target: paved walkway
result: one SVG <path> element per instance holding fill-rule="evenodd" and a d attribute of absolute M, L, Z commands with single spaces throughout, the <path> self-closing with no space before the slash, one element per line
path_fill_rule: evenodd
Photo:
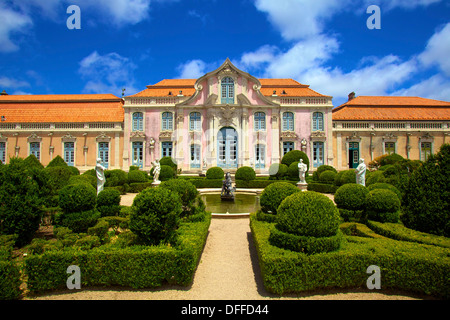
<path fill-rule="evenodd" d="M 194 281 L 190 287 L 168 286 L 152 290 L 135 290 L 131 291 L 120 288 L 113 288 L 106 290 L 102 288 L 91 288 L 79 291 L 69 291 L 62 293 L 39 297 L 38 299 L 64 299 L 101 300 L 105 299 L 112 300 L 128 299 L 135 300 L 242 300 L 277 299 L 308 299 L 345 300 L 366 299 L 370 300 L 383 299 L 413 299 L 409 297 L 393 294 L 387 295 L 376 292 L 355 292 L 345 291 L 337 292 L 329 291 L 305 294 L 298 296 L 290 296 L 280 297 L 268 293 L 263 286 L 257 255 L 250 229 L 248 217 L 238 219 L 212 219 L 211 225 L 203 253 L 194 277 Z M 130 205 L 135 195 L 129 194 L 122 198 L 122 204 Z"/>

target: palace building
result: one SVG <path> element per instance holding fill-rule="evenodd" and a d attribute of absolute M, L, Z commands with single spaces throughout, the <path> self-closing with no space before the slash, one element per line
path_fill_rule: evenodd
<path fill-rule="evenodd" d="M 122 168 L 123 138 L 123 104 L 121 99 L 111 94 L 77 95 L 7 95 L 4 91 L 0 96 L 0 161 L 7 163 L 11 157 L 18 157 L 25 158 L 31 154 L 35 155 L 42 164 L 47 165 L 56 155 L 60 155 L 70 166 L 75 166 L 82 171 L 94 168 L 98 157 L 102 159 L 104 165 L 109 168 Z"/>
<path fill-rule="evenodd" d="M 258 79 L 238 69 L 227 59 L 219 68 L 197 79 L 163 80 L 134 95 L 124 98 L 124 135 L 123 166 L 127 168 L 132 165 L 138 166 L 146 170 L 150 169 L 154 160 L 167 156 L 172 157 L 184 173 L 199 173 L 202 169 L 217 166 L 233 171 L 241 166 L 251 166 L 259 173 L 267 173 L 271 164 L 280 162 L 283 155 L 290 150 L 302 150 L 307 153 L 311 160 L 311 168 L 324 164 L 332 164 L 332 97 L 318 93 L 305 85 L 291 79 Z"/>
<path fill-rule="evenodd" d="M 450 102 L 414 97 L 388 96 L 356 96 L 352 91 L 347 102 L 333 109 L 333 152 L 335 156 L 334 167 L 338 170 L 357 167 L 359 158 L 364 158 L 366 163 L 384 154 L 396 153 L 408 159 L 425 161 L 429 155 L 438 151 L 442 144 L 450 142 Z"/>
<path fill-rule="evenodd" d="M 429 155 L 438 151 L 442 144 L 450 141 L 450 102 L 414 97 L 393 97 L 357 96 L 351 93 L 347 102 L 333 109 L 332 97 L 316 92 L 308 86 L 291 79 L 259 79 L 237 68 L 227 59 L 219 68 L 196 79 L 164 79 L 136 94 L 120 98 L 111 94 L 47 95 L 9 95 L 4 92 L 0 95 L 0 161 L 6 163 L 14 156 L 25 158 L 33 153 L 45 166 L 58 154 L 70 165 L 85 171 L 95 167 L 98 157 L 108 169 L 122 169 L 128 171 L 130 166 L 137 166 L 146 171 L 150 170 L 155 159 L 171 156 L 183 173 L 197 174 L 215 165 L 232 172 L 243 165 L 253 167 L 258 174 L 268 174 L 271 164 L 280 163 L 284 154 L 291 150 L 302 150 L 309 156 L 311 172 L 324 163 L 340 170 L 357 167 L 359 158 L 364 158 L 366 163 L 386 153 L 397 153 L 408 159 L 426 160 Z"/>

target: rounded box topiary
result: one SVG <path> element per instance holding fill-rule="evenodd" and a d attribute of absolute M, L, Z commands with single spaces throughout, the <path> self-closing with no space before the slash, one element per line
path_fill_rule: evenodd
<path fill-rule="evenodd" d="M 63 188 L 59 191 L 59 205 L 64 213 L 69 213 L 86 211 L 94 209 L 96 205 L 97 195 L 96 189 L 92 186 L 88 184 L 84 183 L 79 183 L 81 184 L 68 185 Z"/>
<path fill-rule="evenodd" d="M 285 177 L 288 173 L 288 166 L 284 164 L 273 163 L 269 168 L 269 174 L 271 178 L 274 178 L 279 179 Z"/>
<path fill-rule="evenodd" d="M 97 201 L 97 209 L 101 214 L 102 217 L 107 216 L 117 216 L 120 211 L 120 206 L 121 196 L 120 191 L 114 188 L 106 188 L 98 194 Z"/>
<path fill-rule="evenodd" d="M 351 210 L 362 210 L 365 208 L 367 195 L 369 192 L 367 187 L 354 183 L 345 184 L 338 188 L 334 196 L 334 201 L 339 209 L 340 208 Z"/>
<path fill-rule="evenodd" d="M 293 193 L 282 201 L 278 209 L 275 230 L 271 231 L 269 241 L 274 245 L 291 250 L 312 254 L 322 252 L 327 252 L 337 250 L 340 246 L 342 234 L 339 228 L 340 219 L 338 210 L 332 200 L 322 194 L 312 191 Z"/>
<path fill-rule="evenodd" d="M 148 175 L 144 172 L 139 170 L 132 170 L 128 172 L 128 184 L 135 183 L 146 182 L 148 181 L 147 176 Z"/>
<path fill-rule="evenodd" d="M 337 171 L 333 166 L 327 165 L 322 165 L 318 167 L 316 171 L 319 177 L 322 172 L 328 171 L 332 171 L 336 173 L 337 175 Z"/>
<path fill-rule="evenodd" d="M 248 181 L 255 180 L 256 176 L 255 170 L 251 167 L 245 166 L 238 168 L 235 174 L 235 179 L 238 180 Z"/>
<path fill-rule="evenodd" d="M 335 171 L 331 170 L 326 170 L 319 173 L 319 181 L 323 183 L 329 184 L 333 184 L 336 176 L 337 174 Z"/>
<path fill-rule="evenodd" d="M 386 180 L 385 175 L 384 177 L 383 171 L 378 171 L 378 170 L 369 173 L 366 180 L 366 186 L 368 187 L 373 184 L 378 183 L 384 183 Z"/>
<path fill-rule="evenodd" d="M 277 214 L 277 210 L 279 206 L 284 199 L 292 194 L 301 191 L 297 187 L 290 183 L 286 182 L 275 182 L 265 187 L 260 197 L 260 202 L 261 210 L 265 213 Z"/>
<path fill-rule="evenodd" d="M 160 184 L 160 188 L 165 188 L 172 191 L 177 193 L 181 200 L 183 208 L 186 213 L 190 213 L 189 211 L 191 210 L 199 193 L 194 184 L 187 180 L 183 179 L 170 179 L 172 180 L 165 181 Z"/>
<path fill-rule="evenodd" d="M 391 184 L 387 183 L 374 183 L 367 187 L 369 191 L 371 191 L 375 189 L 387 189 L 393 191 L 398 197 L 401 203 L 402 195 L 400 191 L 400 190 Z"/>
<path fill-rule="evenodd" d="M 132 232 L 137 235 L 138 239 L 143 243 L 149 245 L 157 245 L 161 243 L 173 243 L 176 239 L 176 231 L 179 225 L 180 217 L 182 210 L 182 204 L 178 194 L 166 188 L 159 188 L 148 188 L 144 190 L 135 197 L 132 206 L 132 212 L 130 216 L 129 227 Z"/>
<path fill-rule="evenodd" d="M 368 193 L 366 200 L 366 210 L 368 219 L 377 221 L 382 222 L 390 222 L 394 223 L 398 222 L 399 217 L 400 201 L 398 197 L 395 192 L 388 189 L 374 189 Z"/>
<path fill-rule="evenodd" d="M 206 178 L 209 179 L 223 179 L 224 177 L 224 172 L 222 168 L 218 167 L 212 167 L 208 169 L 206 173 Z"/>
<path fill-rule="evenodd" d="M 304 160 L 303 161 L 307 166 L 309 172 L 309 159 L 306 153 L 302 151 L 298 150 L 292 150 L 288 152 L 282 157 L 281 163 L 286 165 L 288 167 L 294 162 L 299 162 L 300 159 Z"/>

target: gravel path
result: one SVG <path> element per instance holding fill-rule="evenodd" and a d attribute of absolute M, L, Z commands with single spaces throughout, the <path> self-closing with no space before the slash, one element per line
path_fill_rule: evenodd
<path fill-rule="evenodd" d="M 281 297 L 270 294 L 264 288 L 260 272 L 256 250 L 254 246 L 248 218 L 241 218 L 237 219 L 212 219 L 207 240 L 192 285 L 188 288 L 176 286 L 165 286 L 159 289 L 147 290 L 135 290 L 131 291 L 120 288 L 113 288 L 106 290 L 102 288 L 93 288 L 77 291 L 69 291 L 43 296 L 35 297 L 36 299 L 75 300 L 119 300 L 123 299 L 132 300 L 249 300 L 272 299 L 303 299 L 326 300 L 392 300 L 417 299 L 392 292 L 388 294 L 376 292 L 359 292 L 342 290 L 339 292 L 327 291 L 303 294 L 299 296 L 294 295 Z M 129 194 L 122 199 L 122 204 L 130 206 L 134 195 Z"/>

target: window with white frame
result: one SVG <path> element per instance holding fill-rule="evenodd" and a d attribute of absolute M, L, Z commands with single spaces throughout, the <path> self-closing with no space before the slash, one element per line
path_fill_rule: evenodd
<path fill-rule="evenodd" d="M 64 161 L 70 166 L 74 166 L 74 156 L 75 152 L 73 151 L 75 150 L 74 146 L 74 142 L 64 142 Z"/>
<path fill-rule="evenodd" d="M 264 112 L 256 112 L 254 115 L 254 123 L 255 131 L 265 131 L 266 129 L 266 116 Z"/>
<path fill-rule="evenodd" d="M 261 144 L 256 144 L 255 149 L 255 168 L 257 169 L 261 169 L 265 168 L 265 145 Z"/>
<path fill-rule="evenodd" d="M 432 143 L 430 142 L 421 142 L 420 147 L 421 145 L 420 156 L 420 160 L 422 161 L 426 161 L 432 153 Z"/>
<path fill-rule="evenodd" d="M 173 129 L 173 113 L 169 112 L 165 112 L 163 113 L 162 114 L 162 131 L 172 131 Z"/>
<path fill-rule="evenodd" d="M 391 154 L 395 153 L 395 142 L 385 142 L 384 145 L 385 150 L 385 154 Z"/>
<path fill-rule="evenodd" d="M 221 103 L 224 104 L 233 104 L 234 102 L 234 80 L 230 77 L 226 77 L 221 80 L 221 88 L 222 92 L 221 93 Z"/>
<path fill-rule="evenodd" d="M 199 144 L 192 144 L 191 147 L 190 168 L 200 168 L 200 167 L 201 159 L 200 161 L 201 153 L 201 148 Z"/>
<path fill-rule="evenodd" d="M 171 157 L 172 155 L 172 149 L 173 145 L 172 142 L 162 142 L 161 157 Z"/>
<path fill-rule="evenodd" d="M 312 118 L 313 125 L 312 123 L 313 132 L 314 131 L 324 131 L 324 127 L 323 114 L 322 112 L 314 112 Z"/>
<path fill-rule="evenodd" d="M 289 141 L 285 141 L 284 143 L 283 141 L 283 155 L 284 155 L 288 152 L 294 150 L 294 142 Z"/>
<path fill-rule="evenodd" d="M 0 160 L 4 165 L 6 162 L 6 143 L 4 142 L 0 142 Z"/>
<path fill-rule="evenodd" d="M 191 112 L 190 115 L 190 122 L 189 129 L 192 131 L 200 131 L 201 129 L 201 116 L 200 112 Z"/>
<path fill-rule="evenodd" d="M 143 113 L 141 112 L 134 112 L 132 116 L 132 131 L 143 131 Z"/>
<path fill-rule="evenodd" d="M 294 114 L 291 112 L 284 112 L 283 115 L 282 131 L 294 131 Z"/>
<path fill-rule="evenodd" d="M 34 155 L 39 161 L 40 159 L 40 142 L 30 142 L 30 155 Z"/>

